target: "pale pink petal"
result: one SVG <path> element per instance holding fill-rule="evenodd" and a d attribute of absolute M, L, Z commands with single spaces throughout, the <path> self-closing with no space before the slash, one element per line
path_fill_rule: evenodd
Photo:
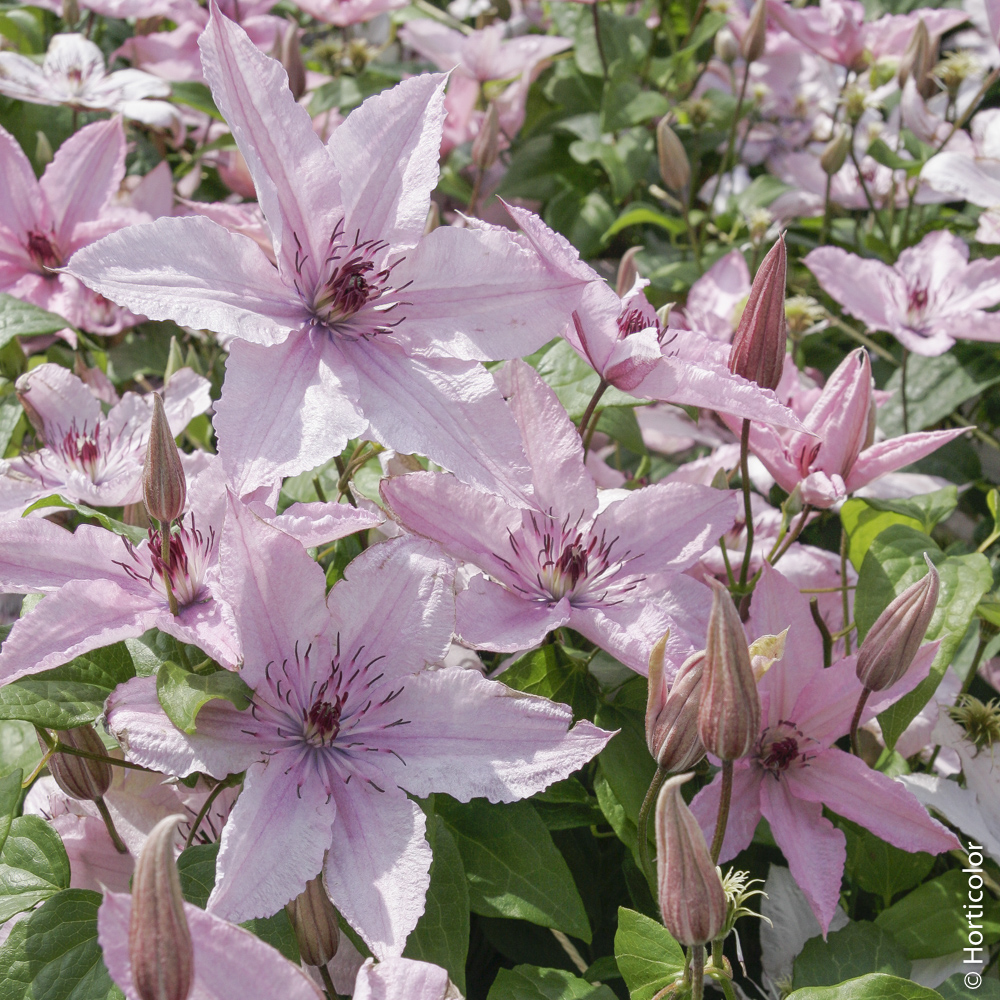
<path fill-rule="evenodd" d="M 410 20 L 400 27 L 398 34 L 400 39 L 409 47 L 441 69 L 446 71 L 458 66 L 462 60 L 462 51 L 465 35 L 434 20 L 421 18 Z"/>
<path fill-rule="evenodd" d="M 897 324 L 891 331 L 896 338 L 906 349 L 916 354 L 926 357 L 937 357 L 947 352 L 954 345 L 955 339 L 948 331 L 948 326 L 945 321 L 936 319 L 923 330 L 918 332 L 906 326 Z"/>
<path fill-rule="evenodd" d="M 422 74 L 368 99 L 332 133 L 328 146 L 332 161 L 339 171 L 346 231 L 352 235 L 359 230 L 363 238 L 378 238 L 393 247 L 413 247 L 424 231 L 431 192 L 438 182 L 441 133 L 444 120 L 443 94 L 446 77 L 438 74 Z M 440 275 L 443 281 L 449 279 L 458 261 L 450 258 L 448 268 Z M 407 298 L 416 302 L 421 290 L 408 291 Z M 394 275 L 397 279 L 404 263 Z"/>
<path fill-rule="evenodd" d="M 354 989 L 353 1000 L 445 1000 L 450 984 L 447 972 L 438 966 L 402 958 L 396 958 L 373 965 L 370 958 L 359 971 Z"/>
<path fill-rule="evenodd" d="M 253 240 L 232 232 L 200 215 L 183 218 L 162 218 L 148 224 L 126 228 L 76 252 L 68 264 L 67 271 L 109 299 L 151 319 L 165 320 L 259 343 L 277 343 L 307 322 L 307 312 L 297 296 L 281 282 L 276 270 Z"/>
<path fill-rule="evenodd" d="M 511 653 L 535 647 L 552 630 L 567 623 L 571 616 L 571 607 L 566 597 L 557 602 L 528 600 L 477 574 L 465 589 L 456 596 L 456 633 L 469 644 L 479 648 Z"/>
<path fill-rule="evenodd" d="M 240 611 L 234 622 L 244 655 L 243 675 L 252 688 L 263 682 L 265 665 L 271 661 L 281 662 L 298 643 L 304 650 L 329 624 L 325 601 L 325 575 L 322 568 L 295 539 L 265 522 L 230 494 L 220 546 L 220 590 L 228 604 Z"/>
<path fill-rule="evenodd" d="M 97 219 L 103 207 L 117 191 L 125 172 L 125 138 L 120 117 L 84 126 L 59 147 L 40 180 L 40 187 L 52 210 L 56 241 L 65 253 L 75 248 L 73 238 L 74 232 L 80 223 Z"/>
<path fill-rule="evenodd" d="M 287 85 L 287 76 L 281 64 L 265 55 L 239 27 L 215 9 L 199 41 L 204 71 L 217 105 L 229 125 L 254 181 L 259 201 L 271 232 L 275 254 L 288 281 L 299 273 L 306 289 L 316 288 L 335 227 L 342 218 L 338 173 L 329 152 L 315 132 L 306 109 L 295 101 Z"/>
<path fill-rule="evenodd" d="M 343 450 L 348 440 L 363 433 L 367 424 L 358 404 L 357 381 L 338 344 L 333 341 L 326 330 L 312 329 L 291 335 L 284 343 L 269 348 L 235 341 L 231 346 L 222 398 L 216 403 L 215 427 L 219 440 L 219 452 L 228 475 L 241 495 L 284 476 L 294 475 L 321 465 Z"/>
<path fill-rule="evenodd" d="M 43 198 L 29 160 L 14 137 L 4 129 L 0 127 L 0 172 L 4 179 L 6 194 L 0 201 L 0 226 L 7 228 L 14 239 L 24 239 L 29 231 L 51 223 L 46 203 Z"/>
<path fill-rule="evenodd" d="M 50 819 L 42 813 L 35 812 L 47 820 L 59 836 L 66 850 L 70 865 L 70 888 L 87 889 L 98 892 L 108 889 L 124 892 L 129 890 L 135 859 L 131 854 L 123 854 L 118 851 L 111 840 L 103 820 L 95 816 L 83 816 L 67 813 Z M 25 802 L 25 815 L 30 812 Z"/>
<path fill-rule="evenodd" d="M 375 507 L 354 507 L 347 503 L 296 503 L 287 508 L 283 514 L 276 516 L 265 515 L 263 505 L 250 505 L 252 509 L 276 528 L 296 538 L 301 545 L 308 547 L 318 546 L 376 526 L 385 521 L 385 515 Z"/>
<path fill-rule="evenodd" d="M 846 498 L 848 492 L 841 476 L 836 473 L 829 475 L 821 470 L 811 473 L 801 480 L 801 494 L 804 502 L 818 508 L 825 509 Z"/>
<path fill-rule="evenodd" d="M 194 417 L 205 412 L 211 405 L 211 384 L 208 379 L 196 373 L 190 368 L 184 367 L 174 372 L 163 389 L 161 394 L 165 412 L 172 432 L 176 435 L 180 435 Z M 148 419 L 152 417 L 151 410 Z"/>
<path fill-rule="evenodd" d="M 946 150 L 929 159 L 921 171 L 920 178 L 937 191 L 963 199 L 981 207 L 988 208 L 1000 205 L 1000 179 L 984 168 L 972 157 L 963 153 Z M 997 0 L 988 0 L 988 6 Z"/>
<path fill-rule="evenodd" d="M 369 421 L 372 435 L 382 443 L 404 454 L 419 453 L 454 473 L 464 481 L 518 502 L 528 475 L 517 427 L 491 375 L 479 363 L 445 358 L 427 360 L 406 355 L 395 343 L 378 343 L 377 338 L 369 342 L 344 342 L 341 346 L 358 379 L 360 406 Z"/>
<path fill-rule="evenodd" d="M 336 784 L 333 789 L 338 815 L 325 868 L 325 881 L 333 903 L 380 960 L 401 955 L 406 939 L 424 911 L 432 853 L 424 835 L 426 823 L 423 812 L 400 791 L 390 787 L 381 792 L 359 778 L 349 784 Z"/>
<path fill-rule="evenodd" d="M 523 447 L 530 466 L 535 505 L 541 510 L 558 514 L 569 513 L 575 517 L 592 515 L 597 509 L 597 488 L 592 477 L 585 467 L 581 438 L 555 394 L 541 379 L 535 370 L 521 360 L 513 360 L 497 373 L 497 382 L 520 429 Z"/>
<path fill-rule="evenodd" d="M 624 392 L 631 392 L 637 388 L 662 360 L 662 353 L 658 331 L 654 328 L 648 328 L 629 335 L 615 344 L 603 373 L 605 379 Z"/>
<path fill-rule="evenodd" d="M 134 678 L 116 688 L 107 701 L 105 715 L 109 729 L 122 746 L 128 759 L 144 766 L 182 777 L 197 772 L 203 772 L 219 779 L 245 770 L 261 758 L 261 742 L 244 730 L 254 722 L 250 711 L 241 712 L 224 699 L 214 699 L 205 704 L 197 715 L 197 733 L 185 734 L 172 724 L 164 712 L 157 697 L 155 676 Z"/>
<path fill-rule="evenodd" d="M 752 765 L 747 761 L 738 761 L 734 763 L 732 795 L 728 822 L 719 860 L 724 862 L 734 857 L 750 845 L 761 816 L 761 782 L 769 780 L 760 768 Z M 712 843 L 717 820 L 721 793 L 721 775 L 717 774 L 711 783 L 699 791 L 690 804 L 690 808 L 697 819 L 707 842 Z"/>
<path fill-rule="evenodd" d="M 514 358 L 533 352 L 560 333 L 579 302 L 585 285 L 579 277 L 546 265 L 531 248 L 516 240 L 509 231 L 500 227 L 461 229 L 442 225 L 423 239 L 393 271 L 394 283 L 414 282 L 405 292 L 406 320 L 399 330 L 415 352 L 477 360 Z"/>
<path fill-rule="evenodd" d="M 771 828 L 772 833 L 787 860 L 793 877 L 807 899 L 825 935 L 839 903 L 841 882 L 846 858 L 846 839 L 844 834 L 822 815 L 822 807 L 819 802 L 801 801 L 785 779 L 764 775 L 761 784 L 761 809 Z"/>
<path fill-rule="evenodd" d="M 528 797 L 581 768 L 602 750 L 612 736 L 583 720 L 574 727 L 572 709 L 545 698 L 519 693 L 502 683 L 485 679 L 478 671 L 455 667 L 422 672 L 404 680 L 402 693 L 385 706 L 373 706 L 355 731 L 370 746 L 383 746 L 392 752 L 379 761 L 382 770 L 402 787 L 419 797 L 442 791 L 464 802 L 476 797 L 486 797 L 492 802 L 510 802 Z M 402 717 L 409 724 L 386 730 L 386 724 Z"/>
<path fill-rule="evenodd" d="M 20 398 L 41 420 L 47 434 L 53 437 L 45 443 L 57 446 L 62 444 L 62 435 L 75 422 L 77 428 L 93 430 L 102 413 L 99 400 L 76 375 L 61 365 L 46 363 L 38 366 L 17 380 L 17 391 Z"/>
<path fill-rule="evenodd" d="M 304 890 L 307 882 L 322 870 L 324 854 L 329 849 L 337 808 L 330 795 L 328 778 L 315 764 L 309 748 L 278 753 L 248 769 L 241 794 L 223 831 L 216 867 L 216 882 L 206 909 L 234 923 L 271 915 Z"/>
<path fill-rule="evenodd" d="M 329 635 L 336 635 L 341 658 L 346 662 L 360 645 L 364 652 L 358 663 L 377 659 L 377 672 L 390 679 L 414 672 L 441 661 L 450 646 L 454 626 L 453 568 L 440 557 L 437 548 L 423 539 L 397 538 L 372 546 L 350 563 L 342 580 L 334 586 L 327 600 L 329 607 Z M 318 593 L 321 600 L 324 590 L 321 583 Z"/>
<path fill-rule="evenodd" d="M 1000 342 L 1000 316 L 993 312 L 970 311 L 960 315 L 943 317 L 934 321 L 933 326 L 935 336 L 931 339 L 936 342 L 946 336 L 955 339 L 964 339 L 987 342 Z"/>
<path fill-rule="evenodd" d="M 786 775 L 792 793 L 802 800 L 824 804 L 834 812 L 863 826 L 884 840 L 906 851 L 938 854 L 961 847 L 955 835 L 929 816 L 923 807 L 903 784 L 871 768 L 859 758 L 836 749 L 831 749 L 810 757 L 807 767 L 789 770 Z"/>
<path fill-rule="evenodd" d="M 914 433 L 891 439 L 873 445 L 862 452 L 850 472 L 845 484 L 848 492 L 854 492 L 881 476 L 904 467 L 934 452 L 943 445 L 967 432 L 967 428 L 956 428 L 950 430 Z"/>
<path fill-rule="evenodd" d="M 249 997 L 279 997 L 283 1000 L 322 1000 L 323 994 L 302 971 L 259 937 L 193 905 L 184 903 L 184 911 L 190 932 L 193 949 L 194 980 L 189 1000 L 244 1000 Z M 98 912 L 98 938 L 109 973 L 128 1000 L 141 1000 L 133 984 L 128 946 L 132 899 L 127 893 L 107 892 Z"/>
<path fill-rule="evenodd" d="M 863 321 L 870 329 L 894 331 L 897 325 L 894 307 L 897 292 L 903 284 L 899 275 L 891 268 L 877 260 L 861 258 L 836 247 L 820 247 L 810 252 L 803 260 L 825 290 L 851 315 Z M 905 289 L 901 290 L 905 302 Z"/>

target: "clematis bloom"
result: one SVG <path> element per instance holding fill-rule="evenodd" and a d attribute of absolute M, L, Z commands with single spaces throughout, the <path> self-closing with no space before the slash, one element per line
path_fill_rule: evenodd
<path fill-rule="evenodd" d="M 181 776 L 199 771 L 220 777 L 246 770 L 243 790 L 224 829 L 209 911 L 235 921 L 273 914 L 322 869 L 333 904 L 380 958 L 398 956 L 424 908 L 431 857 L 422 810 L 406 796 L 446 792 L 465 802 L 477 795 L 504 802 L 526 797 L 569 775 L 601 750 L 611 735 L 583 720 L 571 730 L 571 709 L 539 697 L 522 695 L 469 669 L 424 669 L 440 662 L 450 647 L 454 623 L 453 573 L 423 540 L 395 539 L 372 547 L 352 562 L 326 601 L 324 571 L 297 542 L 245 510 L 231 494 L 222 541 L 222 593 L 232 612 L 243 656 L 241 676 L 254 690 L 252 710 L 244 712 L 218 700 L 203 707 L 192 736 L 173 728 L 157 700 L 155 678 L 137 678 L 118 688 L 108 702 L 107 723 L 133 761 Z"/>
<path fill-rule="evenodd" d="M 220 452 L 231 480 L 243 494 L 281 477 L 316 467 L 340 452 L 350 438 L 366 433 L 403 453 L 418 452 L 475 483 L 499 491 L 524 462 L 512 423 L 481 360 L 521 356 L 550 340 L 579 297 L 584 280 L 549 266 L 507 230 L 437 229 L 423 237 L 430 193 L 437 183 L 445 77 L 421 75 L 366 101 L 322 144 L 306 111 L 293 100 L 282 65 L 267 57 L 214 6 L 200 43 L 206 75 L 251 172 L 272 238 L 277 270 L 256 244 L 202 217 L 167 218 L 125 231 L 73 259 L 71 272 L 117 301 L 130 303 L 150 315 L 234 337 L 216 421 Z"/>

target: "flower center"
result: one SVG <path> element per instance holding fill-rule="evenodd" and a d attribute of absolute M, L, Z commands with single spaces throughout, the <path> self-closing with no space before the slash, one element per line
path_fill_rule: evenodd
<path fill-rule="evenodd" d="M 56 444 L 53 448 L 67 464 L 81 472 L 93 482 L 97 482 L 103 465 L 99 441 L 100 424 L 98 420 L 92 433 L 87 432 L 86 427 L 81 431 L 73 424 L 64 435 L 61 443 Z"/>
<path fill-rule="evenodd" d="M 655 329 L 658 343 L 663 344 L 666 330 L 657 317 L 649 318 L 640 308 L 632 308 L 619 315 L 617 322 L 618 330 L 618 339 L 622 340 L 631 335 L 650 328 Z M 675 333 L 668 344 L 677 338 Z"/>
<path fill-rule="evenodd" d="M 908 324 L 914 327 L 918 327 L 922 326 L 925 312 L 929 299 L 929 295 L 926 288 L 911 288 L 908 295 L 907 314 L 907 318 Z"/>
<path fill-rule="evenodd" d="M 336 738 L 340 730 L 340 721 L 344 698 L 338 694 L 333 702 L 321 698 L 316 700 L 305 714 L 303 729 L 303 738 L 305 742 L 314 747 L 329 746 Z"/>
<path fill-rule="evenodd" d="M 124 562 L 117 562 L 134 579 L 144 581 L 166 601 L 166 593 L 163 578 L 165 572 L 179 606 L 184 607 L 200 599 L 207 600 L 209 595 L 204 594 L 204 577 L 214 551 L 216 539 L 213 528 L 205 536 L 196 528 L 192 514 L 190 527 L 182 525 L 170 535 L 167 560 L 163 560 L 161 532 L 150 528 L 145 546 L 134 547 L 127 539 L 123 539 L 132 561 L 131 565 Z"/>
<path fill-rule="evenodd" d="M 27 251 L 35 264 L 40 269 L 57 267 L 62 263 L 60 255 L 50 237 L 36 230 L 31 230 L 28 235 Z"/>
<path fill-rule="evenodd" d="M 789 721 L 781 720 L 777 725 L 766 730 L 761 738 L 757 755 L 758 761 L 763 768 L 769 771 L 776 777 L 794 765 L 804 765 L 808 760 L 808 749 L 803 749 L 815 741 L 806 736 Z"/>

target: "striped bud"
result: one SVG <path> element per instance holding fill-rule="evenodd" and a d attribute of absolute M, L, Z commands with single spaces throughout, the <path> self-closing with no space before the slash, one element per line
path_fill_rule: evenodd
<path fill-rule="evenodd" d="M 664 673 L 664 651 L 669 632 L 654 647 L 649 660 L 649 690 L 646 714 L 646 738 L 650 752 L 661 768 L 672 773 L 687 771 L 694 767 L 706 753 L 698 735 L 697 720 L 704 659 L 704 652 L 695 653 L 682 664 L 668 690 Z"/>
<path fill-rule="evenodd" d="M 340 934 L 336 911 L 332 905 L 320 874 L 310 881 L 303 892 L 284 907 L 297 939 L 302 961 L 311 966 L 325 966 L 335 955 L 339 946 Z"/>
<path fill-rule="evenodd" d="M 686 188 L 690 180 L 691 171 L 689 159 L 683 145 L 665 117 L 659 123 L 656 131 L 658 164 L 661 177 L 667 188 L 678 193 Z"/>
<path fill-rule="evenodd" d="M 137 861 L 132 886 L 132 903 L 128 943 L 133 983 L 140 1000 L 188 1000 L 194 979 L 194 955 L 174 855 L 174 843 L 178 823 L 186 818 L 181 815 L 174 815 L 161 820 L 152 830 Z"/>
<path fill-rule="evenodd" d="M 499 136 L 500 132 L 497 108 L 495 103 L 491 102 L 472 145 L 471 154 L 473 164 L 481 171 L 485 171 L 491 168 L 496 161 L 499 154 Z"/>
<path fill-rule="evenodd" d="M 186 499 L 186 480 L 179 453 L 165 413 L 160 395 L 153 393 L 153 413 L 143 472 L 143 499 L 149 515 L 164 525 L 168 525 L 183 512 Z"/>
<path fill-rule="evenodd" d="M 655 816 L 658 892 L 663 924 L 677 941 L 687 946 L 703 945 L 716 939 L 725 925 L 728 907 L 725 891 L 697 820 L 682 798 L 680 787 L 694 776 L 689 773 L 670 778 L 664 783 L 657 800 Z"/>
<path fill-rule="evenodd" d="M 728 363 L 730 371 L 767 389 L 775 389 L 781 380 L 786 349 L 785 291 L 786 277 L 786 250 L 783 234 L 761 263 L 753 282 L 747 303 L 742 314 L 733 340 Z"/>
<path fill-rule="evenodd" d="M 844 165 L 850 151 L 851 141 L 850 132 L 842 126 L 838 125 L 835 129 L 833 136 L 827 144 L 820 157 L 820 164 L 825 174 L 831 176 L 839 172 Z"/>
<path fill-rule="evenodd" d="M 622 257 L 619 263 L 616 280 L 616 294 L 621 298 L 627 296 L 634 286 L 638 275 L 634 257 L 645 248 L 638 246 L 629 249 Z"/>
<path fill-rule="evenodd" d="M 107 793 L 112 781 L 112 770 L 110 764 L 70 754 L 56 753 L 49 759 L 48 768 L 58 787 L 71 798 L 97 802 Z M 93 726 L 86 725 L 54 733 L 59 742 L 67 746 L 104 757 L 108 756 L 104 745 Z M 39 735 L 39 743 L 44 752 L 48 747 Z"/>
<path fill-rule="evenodd" d="M 288 84 L 293 96 L 297 100 L 305 93 L 307 84 L 305 67 L 302 57 L 300 42 L 300 31 L 297 24 L 290 19 L 280 39 L 279 60 L 286 71 L 288 78 Z"/>
<path fill-rule="evenodd" d="M 751 13 L 748 25 L 741 42 L 741 53 L 747 64 L 759 60 L 764 53 L 766 45 L 767 11 L 766 0 L 756 0 Z"/>
<path fill-rule="evenodd" d="M 939 592 L 939 573 L 925 552 L 928 573 L 897 596 L 886 608 L 871 627 L 859 649 L 856 667 L 857 677 L 865 688 L 872 691 L 881 691 L 890 687 L 902 678 L 912 663 L 923 640 L 937 604 Z"/>
<path fill-rule="evenodd" d="M 706 750 L 722 760 L 735 760 L 746 756 L 757 739 L 760 727 L 761 707 L 745 634 L 739 615 L 727 589 L 719 581 L 711 580 L 713 600 L 709 618 L 698 718 L 698 734 Z"/>

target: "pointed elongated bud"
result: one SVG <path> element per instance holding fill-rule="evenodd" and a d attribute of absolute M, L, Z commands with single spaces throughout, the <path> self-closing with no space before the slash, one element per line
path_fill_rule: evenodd
<path fill-rule="evenodd" d="M 725 891 L 697 820 L 682 798 L 680 787 L 694 776 L 689 773 L 670 778 L 664 783 L 657 800 L 655 817 L 658 893 L 663 924 L 677 941 L 687 946 L 702 945 L 714 940 L 725 925 L 728 907 Z"/>
<path fill-rule="evenodd" d="M 748 300 L 742 314 L 733 340 L 728 363 L 730 371 L 756 383 L 763 388 L 775 390 L 781 379 L 786 349 L 786 325 L 784 304 L 786 279 L 786 249 L 783 233 L 762 262 L 753 281 Z"/>
<path fill-rule="evenodd" d="M 289 87 L 296 101 L 306 92 L 306 73 L 300 46 L 300 31 L 295 21 L 289 20 L 280 40 L 279 60 L 285 69 L 288 77 Z"/>
<path fill-rule="evenodd" d="M 920 18 L 917 22 L 912 32 L 903 55 L 900 60 L 897 77 L 900 88 L 904 87 L 907 81 L 912 77 L 919 89 L 930 66 L 929 57 L 931 46 L 931 40 L 924 20 Z"/>
<path fill-rule="evenodd" d="M 706 750 L 723 760 L 737 760 L 747 755 L 759 736 L 761 707 L 746 637 L 739 615 L 727 589 L 719 581 L 712 580 L 713 601 L 709 619 L 698 715 L 698 734 Z"/>
<path fill-rule="evenodd" d="M 335 956 L 339 946 L 340 934 L 336 911 L 332 905 L 320 874 L 311 880 L 301 894 L 286 905 L 285 909 L 297 939 L 302 960 L 308 965 L 317 967 L 325 965 Z"/>
<path fill-rule="evenodd" d="M 616 281 L 616 293 L 620 298 L 626 296 L 632 289 L 638 276 L 635 260 L 636 255 L 644 249 L 641 245 L 629 249 L 622 257 L 619 264 Z"/>
<path fill-rule="evenodd" d="M 750 15 L 749 23 L 741 43 L 741 53 L 746 63 L 751 63 L 760 59 L 764 53 L 766 44 L 767 14 L 766 0 L 756 0 Z"/>
<path fill-rule="evenodd" d="M 871 627 L 859 649 L 856 667 L 857 677 L 864 687 L 872 691 L 881 691 L 890 687 L 902 678 L 912 663 L 923 640 L 937 604 L 940 581 L 938 571 L 924 552 L 928 573 L 897 596 L 887 607 Z"/>
<path fill-rule="evenodd" d="M 164 385 L 167 385 L 174 373 L 185 366 L 183 353 L 177 340 L 176 336 L 172 336 L 170 342 L 167 362 L 164 373 Z"/>
<path fill-rule="evenodd" d="M 495 102 L 490 102 L 488 109 L 478 132 L 473 142 L 471 153 L 473 164 L 481 171 L 486 171 L 495 163 L 499 153 L 499 123 L 498 114 Z"/>
<path fill-rule="evenodd" d="M 61 7 L 61 11 L 62 17 L 67 26 L 72 26 L 77 24 L 80 19 L 80 8 L 77 0 L 63 0 Z"/>
<path fill-rule="evenodd" d="M 112 781 L 112 770 L 110 764 L 70 754 L 56 753 L 49 759 L 48 766 L 51 774 L 59 788 L 71 798 L 97 802 L 107 793 Z M 86 725 L 69 730 L 57 731 L 55 735 L 59 743 L 103 757 L 108 757 L 104 744 L 92 726 Z M 48 748 L 39 735 L 39 744 L 45 752 Z"/>
<path fill-rule="evenodd" d="M 194 959 L 190 933 L 184 910 L 179 877 L 174 857 L 174 844 L 178 822 L 185 819 L 181 814 L 162 819 L 152 830 L 137 861 L 133 879 L 131 912 L 128 943 L 133 983 L 137 994 L 144 1000 L 188 1000 L 194 977 Z"/>
<path fill-rule="evenodd" d="M 716 34 L 714 42 L 715 56 L 728 65 L 732 64 L 741 54 L 740 44 L 733 32 L 728 26 L 723 26 Z"/>
<path fill-rule="evenodd" d="M 36 143 L 35 160 L 39 167 L 47 166 L 52 160 L 54 155 L 51 144 L 45 132 L 38 130 L 36 133 Z"/>
<path fill-rule="evenodd" d="M 690 180 L 691 172 L 689 159 L 683 145 L 665 118 L 660 120 L 656 130 L 658 163 L 660 175 L 666 187 L 676 193 L 682 192 L 687 186 Z"/>
<path fill-rule="evenodd" d="M 186 480 L 179 453 L 164 410 L 162 400 L 158 393 L 153 393 L 153 415 L 143 471 L 143 497 L 148 514 L 163 524 L 169 524 L 183 512 L 186 499 Z"/>
<path fill-rule="evenodd" d="M 654 647 L 649 659 L 649 690 L 646 715 L 646 738 L 650 752 L 661 768 L 672 773 L 678 773 L 692 769 L 706 753 L 698 734 L 697 720 L 704 659 L 704 652 L 695 653 L 682 664 L 668 690 L 664 674 L 664 652 L 669 632 Z"/>
<path fill-rule="evenodd" d="M 834 135 L 827 144 L 820 157 L 820 163 L 823 170 L 829 177 L 840 171 L 844 164 L 850 151 L 851 136 L 848 130 L 839 124 L 835 129 Z"/>

